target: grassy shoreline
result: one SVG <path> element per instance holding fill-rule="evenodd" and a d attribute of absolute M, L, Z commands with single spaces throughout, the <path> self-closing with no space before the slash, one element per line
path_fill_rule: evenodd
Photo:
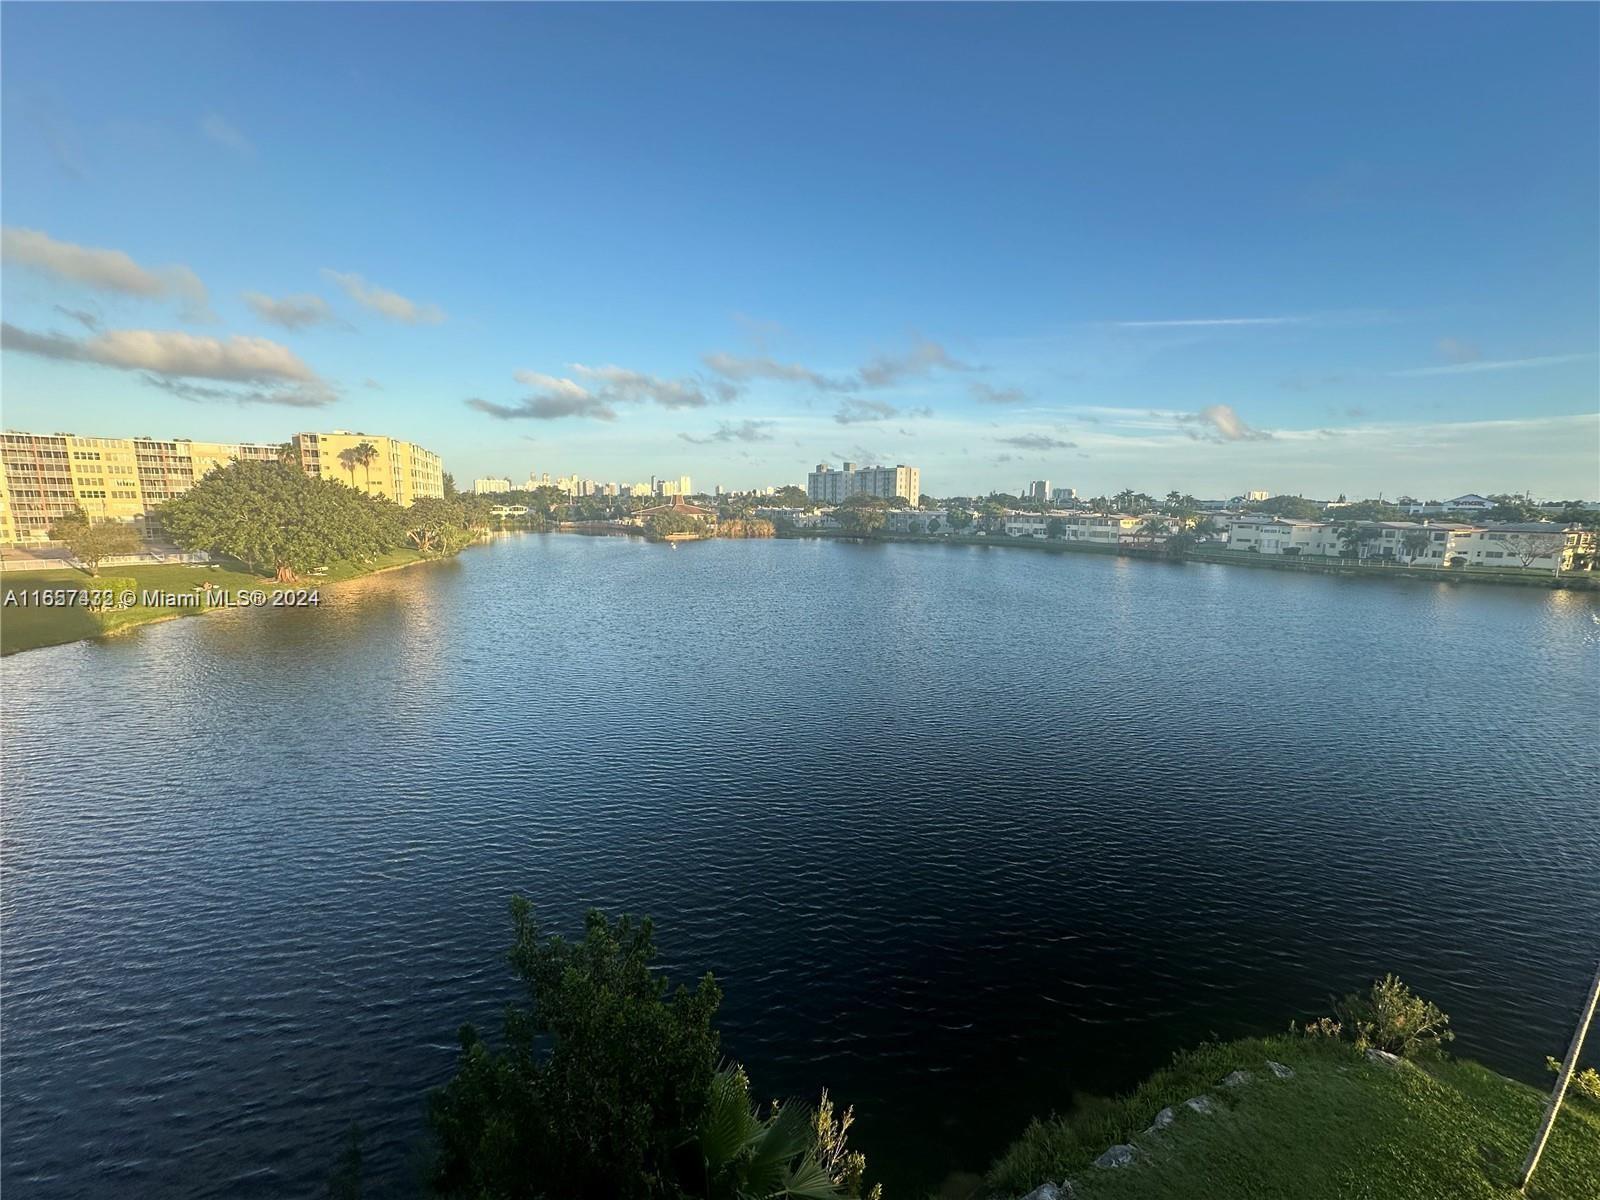
<path fill-rule="evenodd" d="M 1465 1200 L 1518 1197 L 1516 1176 L 1540 1118 L 1546 1094 L 1466 1059 L 1376 1062 L 1345 1042 L 1291 1035 L 1206 1045 L 1180 1055 L 1124 1097 L 1082 1101 L 1064 1116 L 1035 1120 L 992 1166 L 985 1195 L 1020 1196 L 1043 1184 L 1071 1179 L 1075 1200 L 1204 1200 L 1243 1197 L 1292 1197 L 1296 1200 Z M 1527 1197 L 1548 1200 L 1593 1200 L 1600 1192 L 1600 1105 L 1570 1093 Z M 1115 1168 L 1096 1167 L 1093 1161 L 1114 1144 L 1134 1146 L 1133 1164 Z M 1210 1097 L 1212 1111 L 1199 1113 L 1183 1102 L 1198 1095 Z M 1223 1084 L 1234 1070 L 1250 1073 L 1245 1083 Z M 1173 1113 L 1167 1128 L 1151 1128 L 1167 1108 Z M 1281 1079 L 1267 1063 L 1286 1065 L 1293 1075 Z"/>
<path fill-rule="evenodd" d="M 303 589 L 311 590 L 439 559 L 438 555 L 397 549 L 367 563 L 338 562 L 330 564 L 325 575 L 307 576 L 293 584 L 281 584 L 233 564 L 142 564 L 104 567 L 98 579 L 72 568 L 0 572 L 0 595 L 41 590 L 96 590 L 108 580 L 132 577 L 140 591 L 190 594 L 206 583 L 235 596 L 244 591 L 275 593 Z M 147 606 L 141 603 L 129 608 L 93 614 L 81 606 L 39 607 L 13 604 L 0 608 L 0 657 L 42 648 L 120 634 L 147 625 L 185 617 L 202 616 L 222 608 Z"/>

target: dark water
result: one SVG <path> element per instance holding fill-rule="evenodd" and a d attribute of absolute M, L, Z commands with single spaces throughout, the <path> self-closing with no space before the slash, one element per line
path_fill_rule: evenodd
<path fill-rule="evenodd" d="M 1600 945 L 1600 801 L 1596 798 L 1600 604 L 1569 592 L 1417 585 L 967 548 L 727 541 L 672 549 L 625 540 L 530 535 L 349 587 L 319 611 L 231 613 L 4 661 L 3 1183 L 18 1196 L 281 1196 L 319 1193 L 349 1122 L 364 1123 L 374 1195 L 411 1193 L 425 1090 L 448 1076 L 460 1021 L 498 1028 L 509 894 L 525 891 L 552 925 L 572 930 L 588 905 L 654 914 L 669 968 L 723 979 L 725 1048 L 749 1064 L 759 1095 L 815 1093 L 824 1084 L 859 1108 L 859 1142 L 903 1199 L 955 1169 L 980 1170 L 1033 1113 L 1131 1083 L 1177 1048 L 1206 1037 L 1268 1031 L 1391 968 L 1452 1013 L 1461 1051 L 1533 1082 L 1563 1045 Z"/>

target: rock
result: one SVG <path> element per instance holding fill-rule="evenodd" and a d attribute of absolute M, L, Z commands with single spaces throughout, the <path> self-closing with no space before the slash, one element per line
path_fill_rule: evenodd
<path fill-rule="evenodd" d="M 1063 1200 L 1070 1195 L 1070 1192 L 1064 1193 L 1053 1183 L 1046 1182 L 1027 1194 L 1022 1200 Z"/>
<path fill-rule="evenodd" d="M 1170 1106 L 1162 1109 L 1154 1117 L 1151 1125 L 1146 1129 L 1146 1133 L 1153 1133 L 1170 1127 L 1175 1122 L 1175 1112 Z"/>
<path fill-rule="evenodd" d="M 1184 1101 L 1184 1105 L 1197 1113 L 1208 1115 L 1216 1111 L 1215 1102 L 1207 1095 L 1201 1095 Z"/>
<path fill-rule="evenodd" d="M 1399 1056 L 1372 1047 L 1365 1051 L 1365 1056 L 1368 1061 L 1393 1068 L 1399 1066 L 1403 1061 Z"/>
<path fill-rule="evenodd" d="M 1254 1077 L 1250 1072 L 1240 1069 L 1236 1069 L 1223 1079 L 1219 1086 L 1230 1087 L 1240 1087 L 1245 1086 L 1252 1082 Z"/>
<path fill-rule="evenodd" d="M 1279 1079 L 1289 1079 L 1294 1078 L 1295 1074 L 1294 1070 L 1286 1065 L 1271 1060 L 1267 1060 L 1266 1065 L 1270 1072 Z"/>
<path fill-rule="evenodd" d="M 1101 1168 L 1118 1168 L 1132 1165 L 1135 1161 L 1136 1149 L 1132 1145 L 1118 1144 L 1110 1147 L 1100 1156 L 1094 1160 L 1094 1166 Z"/>

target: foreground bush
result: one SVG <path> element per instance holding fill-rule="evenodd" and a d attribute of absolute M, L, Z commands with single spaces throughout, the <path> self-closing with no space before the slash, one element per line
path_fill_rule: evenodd
<path fill-rule="evenodd" d="M 1415 1057 L 1439 1052 L 1444 1044 L 1454 1039 L 1454 1034 L 1448 1029 L 1449 1017 L 1435 1005 L 1417 996 L 1397 977 L 1391 974 L 1373 983 L 1367 994 L 1351 993 L 1337 1007 L 1337 1012 L 1347 1034 L 1353 1038 L 1358 1049 L 1372 1048 L 1405 1057 Z"/>
<path fill-rule="evenodd" d="M 719 1070 L 719 1037 L 712 1023 L 722 992 L 709 974 L 693 989 L 674 989 L 650 967 L 656 955 L 651 924 L 589 913 L 581 943 L 542 934 L 525 899 L 517 897 L 511 907 L 516 934 L 509 960 L 527 988 L 527 1003 L 507 1007 L 503 1049 L 491 1049 L 470 1026 L 462 1028 L 458 1074 L 430 1098 L 429 1117 L 436 1146 L 428 1181 L 437 1196 L 502 1200 L 714 1197 L 732 1199 L 787 1196 L 824 1200 L 859 1195 L 862 1161 L 843 1146 L 849 1114 L 835 1127 L 830 1106 L 821 1112 L 789 1102 L 764 1115 L 750 1105 L 748 1080 L 737 1066 Z"/>

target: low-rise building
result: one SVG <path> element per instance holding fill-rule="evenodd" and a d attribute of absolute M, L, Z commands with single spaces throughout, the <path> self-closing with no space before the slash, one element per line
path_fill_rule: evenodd
<path fill-rule="evenodd" d="M 1509 523 L 1483 525 L 1449 522 L 1365 521 L 1342 523 L 1242 516 L 1229 520 L 1227 548 L 1231 552 L 1394 563 L 1399 565 L 1445 569 L 1478 568 L 1515 568 L 1556 573 L 1577 570 L 1593 570 L 1596 559 L 1596 531 L 1549 522 Z"/>

